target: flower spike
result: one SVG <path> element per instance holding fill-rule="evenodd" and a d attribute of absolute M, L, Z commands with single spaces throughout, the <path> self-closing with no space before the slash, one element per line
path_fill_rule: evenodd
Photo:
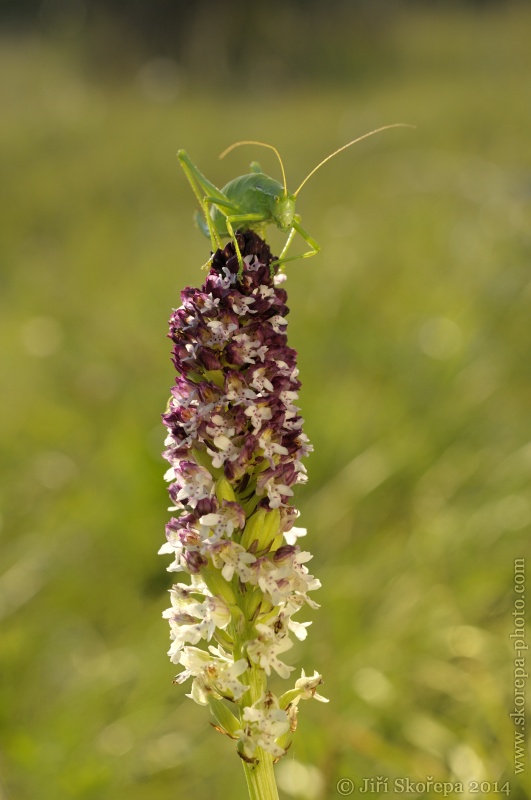
<path fill-rule="evenodd" d="M 322 676 L 301 677 L 279 700 L 268 688 L 268 678 L 273 674 L 288 679 L 294 668 L 279 658 L 293 647 L 292 635 L 303 641 L 310 623 L 292 619 L 303 606 L 318 607 L 309 594 L 321 585 L 305 566 L 312 556 L 297 545 L 305 529 L 293 527 L 299 515 L 293 505 L 294 487 L 307 481 L 303 460 L 313 450 L 302 430 L 303 421 L 296 403 L 300 386 L 295 351 L 287 345 L 287 294 L 271 274 L 272 254 L 259 235 L 250 231 L 237 235 L 244 266 L 242 274 L 233 242 L 214 254 L 209 275 L 201 289 L 186 288 L 181 295 L 182 304 L 171 315 L 169 332 L 177 376 L 163 420 L 167 432 L 165 456 L 170 466 L 166 474 L 173 515 L 166 528 L 166 541 L 159 551 L 174 557 L 168 571 L 188 574 L 188 583 L 176 583 L 170 591 L 171 605 L 162 615 L 170 624 L 170 660 L 184 668 L 173 681 L 178 684 L 192 681 L 189 697 L 200 705 L 208 705 L 215 719 L 215 728 L 234 738 L 249 781 L 260 769 L 274 787 L 272 764 L 285 753 L 294 730 L 300 699 L 324 700 L 316 691 Z"/>

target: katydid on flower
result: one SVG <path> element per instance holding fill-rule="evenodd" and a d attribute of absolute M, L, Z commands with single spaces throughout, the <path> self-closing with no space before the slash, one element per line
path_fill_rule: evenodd
<path fill-rule="evenodd" d="M 196 220 L 200 229 L 211 241 L 213 252 L 221 247 L 221 237 L 229 237 L 234 244 L 239 265 L 239 276 L 243 271 L 243 262 L 235 231 L 251 230 L 263 237 L 268 226 L 275 225 L 283 233 L 289 234 L 278 259 L 271 265 L 272 269 L 287 262 L 316 255 L 321 247 L 300 224 L 301 216 L 295 213 L 296 200 L 301 189 L 313 174 L 329 160 L 352 145 L 379 132 L 396 127 L 414 127 L 404 123 L 395 123 L 371 131 L 349 142 L 333 152 L 316 165 L 292 194 L 288 191 L 284 167 L 278 150 L 272 145 L 257 141 L 247 140 L 234 143 L 221 153 L 222 158 L 237 147 L 244 145 L 260 146 L 272 150 L 279 159 L 283 179 L 281 183 L 265 174 L 257 162 L 252 162 L 249 173 L 231 180 L 220 190 L 202 174 L 184 150 L 179 150 L 177 156 L 202 209 L 204 219 L 196 212 Z M 296 232 L 312 248 L 295 256 L 285 256 Z"/>

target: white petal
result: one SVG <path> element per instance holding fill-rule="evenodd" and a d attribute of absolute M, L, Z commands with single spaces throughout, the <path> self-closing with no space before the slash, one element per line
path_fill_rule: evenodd
<path fill-rule="evenodd" d="M 200 518 L 199 522 L 203 525 L 208 527 L 212 527 L 216 525 L 220 521 L 221 517 L 219 514 L 213 513 L 209 513 Z"/>

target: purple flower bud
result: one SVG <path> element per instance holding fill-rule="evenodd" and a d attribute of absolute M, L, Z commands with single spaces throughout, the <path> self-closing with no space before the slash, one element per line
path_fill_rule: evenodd
<path fill-rule="evenodd" d="M 277 563 L 281 562 L 282 560 L 291 558 L 300 549 L 296 546 L 290 545 L 283 545 L 274 553 L 273 560 Z"/>
<path fill-rule="evenodd" d="M 196 574 L 200 572 L 202 568 L 205 568 L 208 564 L 208 560 L 202 555 L 197 551 L 192 551 L 188 550 L 184 555 L 184 559 L 186 563 L 188 569 L 191 574 Z"/>
<path fill-rule="evenodd" d="M 214 351 L 209 348 L 205 347 L 200 347 L 198 351 L 197 358 L 199 363 L 207 370 L 217 370 L 222 368 L 222 364 L 220 360 Z"/>

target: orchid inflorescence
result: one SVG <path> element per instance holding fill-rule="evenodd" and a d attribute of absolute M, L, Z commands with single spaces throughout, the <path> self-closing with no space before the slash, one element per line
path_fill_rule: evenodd
<path fill-rule="evenodd" d="M 299 515 L 292 503 L 293 487 L 307 480 L 302 460 L 311 450 L 296 403 L 300 386 L 295 351 L 286 344 L 287 293 L 281 286 L 284 275 L 276 275 L 269 248 L 256 233 L 248 231 L 237 236 L 243 262 L 240 270 L 233 242 L 214 254 L 209 273 L 201 289 L 186 288 L 181 294 L 182 304 L 171 316 L 169 335 L 173 342 L 173 361 L 178 374 L 163 421 L 168 430 L 164 455 L 171 465 L 166 475 L 174 514 L 166 527 L 167 541 L 158 552 L 174 556 L 168 571 L 189 574 L 189 583 L 176 583 L 170 591 L 171 607 L 163 613 L 171 628 L 170 660 L 184 668 L 174 679 L 178 684 L 192 678 L 190 697 L 199 705 L 209 705 L 216 721 L 216 728 L 236 740 L 238 754 L 250 766 L 264 759 L 279 759 L 285 752 L 296 725 L 300 699 L 326 700 L 316 692 L 322 680 L 318 672 L 308 678 L 303 671 L 295 686 L 277 698 L 266 686 L 272 672 L 287 680 L 294 669 L 280 658 L 294 645 L 290 634 L 303 641 L 310 623 L 292 619 L 303 606 L 319 607 L 308 594 L 321 586 L 305 566 L 312 556 L 297 544 L 306 531 L 294 525 Z M 195 645 L 209 642 L 203 650 Z"/>

